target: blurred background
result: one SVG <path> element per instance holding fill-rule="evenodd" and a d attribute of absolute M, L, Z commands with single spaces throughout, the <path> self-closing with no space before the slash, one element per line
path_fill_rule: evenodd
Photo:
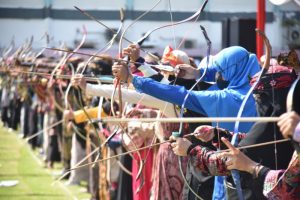
<path fill-rule="evenodd" d="M 88 32 L 87 39 L 83 48 L 98 49 L 109 41 L 112 35 L 110 31 L 84 15 L 74 8 L 74 5 L 88 12 L 112 29 L 117 29 L 120 23 L 119 9 L 123 8 L 125 12 L 125 27 L 141 14 L 151 8 L 158 1 L 132 0 L 58 0 L 0 0 L 0 49 L 7 48 L 12 42 L 17 47 L 33 38 L 32 47 L 38 50 L 45 46 L 58 47 L 64 43 L 69 48 L 73 48 L 82 39 L 82 28 L 84 24 Z M 144 46 L 150 49 L 161 53 L 166 45 L 185 50 L 190 56 L 199 57 L 205 54 L 206 45 L 199 26 L 200 24 L 205 27 L 212 42 L 212 52 L 216 52 L 225 47 L 233 45 L 240 45 L 252 52 L 256 50 L 255 33 L 256 21 L 259 1 L 249 0 L 210 0 L 197 22 L 189 22 L 180 25 L 159 30 L 150 35 Z M 273 48 L 273 55 L 291 48 L 300 49 L 300 0 L 265 0 L 265 30 Z M 126 32 L 126 37 L 132 41 L 136 41 L 152 28 L 184 19 L 192 15 L 201 7 L 203 0 L 191 0 L 187 1 L 177 0 L 162 0 L 156 8 L 141 19 Z M 117 43 L 109 51 L 113 54 L 117 53 Z M 50 38 L 49 45 L 46 41 L 45 33 L 49 34 Z"/>

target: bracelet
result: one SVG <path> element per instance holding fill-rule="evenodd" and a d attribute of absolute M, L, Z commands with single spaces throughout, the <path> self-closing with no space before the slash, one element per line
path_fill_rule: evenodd
<path fill-rule="evenodd" d="M 136 59 L 134 64 L 138 69 L 140 67 L 143 62 L 144 64 L 145 60 L 143 57 L 139 57 L 137 60 Z M 137 63 L 141 63 L 141 64 L 137 64 Z"/>
<path fill-rule="evenodd" d="M 258 177 L 259 170 L 261 165 L 260 163 L 256 163 L 252 170 L 252 176 L 254 179 Z"/>

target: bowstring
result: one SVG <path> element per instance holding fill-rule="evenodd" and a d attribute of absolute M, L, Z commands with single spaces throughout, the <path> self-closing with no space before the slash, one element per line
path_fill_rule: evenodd
<path fill-rule="evenodd" d="M 173 44 L 175 49 L 177 49 L 176 43 L 175 32 L 175 28 L 173 18 L 173 16 L 171 4 L 171 0 L 168 0 L 169 8 L 170 18 L 172 26 L 171 24 L 171 26 L 173 37 L 173 43 L 175 44 Z"/>
<path fill-rule="evenodd" d="M 185 97 L 181 106 L 180 114 L 179 118 L 183 118 L 184 110 L 185 105 L 188 98 L 191 92 L 199 83 L 204 77 L 207 71 L 209 64 L 209 60 L 211 48 L 211 42 L 208 36 L 204 27 L 202 26 L 200 26 L 200 27 L 205 38 L 207 43 L 207 50 L 206 67 L 203 73 L 199 79 L 196 82 L 188 91 Z M 202 200 L 202 199 L 192 188 L 189 184 L 185 177 L 183 172 L 182 165 L 181 157 L 179 155 L 178 157 L 179 169 L 185 183 L 188 187 L 191 192 L 199 199 Z M 183 122 L 180 122 L 179 133 L 182 137 L 183 133 Z"/>

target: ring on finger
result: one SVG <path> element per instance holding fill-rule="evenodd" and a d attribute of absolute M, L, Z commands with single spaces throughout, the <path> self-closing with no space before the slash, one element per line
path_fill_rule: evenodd
<path fill-rule="evenodd" d="M 227 157 L 226 161 L 226 165 L 228 163 L 232 163 L 232 158 L 231 157 Z"/>

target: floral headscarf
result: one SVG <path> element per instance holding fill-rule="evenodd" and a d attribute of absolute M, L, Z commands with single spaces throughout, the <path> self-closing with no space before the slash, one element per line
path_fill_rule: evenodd
<path fill-rule="evenodd" d="M 184 52 L 180 50 L 174 50 L 169 46 L 167 46 L 164 51 L 162 58 L 162 62 L 164 63 L 168 63 L 172 66 L 174 67 L 179 64 L 190 64 L 190 61 L 188 55 Z"/>

